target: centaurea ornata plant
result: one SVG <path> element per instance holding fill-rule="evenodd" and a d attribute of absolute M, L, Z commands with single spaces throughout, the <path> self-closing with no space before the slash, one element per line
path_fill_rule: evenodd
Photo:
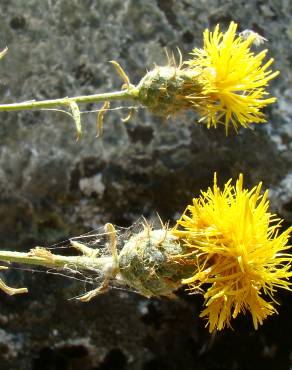
<path fill-rule="evenodd" d="M 121 66 L 116 61 L 112 62 L 124 83 L 122 90 L 113 92 L 40 101 L 33 101 L 0 105 L 0 111 L 13 111 L 20 110 L 65 108 L 75 121 L 78 138 L 81 134 L 81 113 L 79 109 L 79 104 L 104 102 L 103 106 L 99 112 L 97 120 L 97 128 L 100 135 L 103 125 L 103 116 L 109 109 L 110 102 L 126 100 L 133 102 L 132 109 L 141 106 L 145 107 L 155 114 L 168 118 L 176 114 L 190 109 L 196 111 L 200 117 L 199 122 L 204 122 L 208 128 L 216 127 L 220 124 L 224 125 L 226 134 L 231 126 L 236 130 L 239 126 L 248 127 L 253 123 L 261 123 L 266 122 L 263 108 L 275 101 L 275 97 L 268 97 L 267 87 L 270 80 L 277 76 L 279 72 L 273 72 L 270 67 L 274 59 L 265 60 L 267 49 L 260 52 L 253 51 L 253 44 L 257 45 L 259 36 L 253 32 L 237 34 L 237 24 L 231 22 L 227 31 L 223 33 L 217 25 L 212 33 L 207 29 L 204 33 L 204 43 L 203 48 L 195 48 L 191 53 L 190 59 L 183 61 L 181 56 L 179 63 L 175 62 L 174 57 L 170 58 L 167 66 L 157 66 L 146 74 L 137 85 L 133 85 Z"/>
<path fill-rule="evenodd" d="M 128 235 L 119 244 L 115 228 L 110 224 L 106 224 L 106 232 L 108 236 L 107 247 L 103 253 L 89 244 L 72 239 L 71 244 L 82 255 L 74 256 L 65 256 L 53 254 L 50 250 L 38 247 L 27 253 L 0 251 L 0 261 L 44 266 L 65 271 L 69 269 L 90 274 L 94 277 L 99 277 L 100 285 L 79 297 L 80 301 L 89 301 L 95 296 L 105 291 L 114 284 L 125 286 L 146 297 L 172 297 L 179 288 L 184 288 L 188 291 L 202 293 L 205 299 L 205 307 L 200 316 L 206 318 L 210 331 L 219 330 L 231 325 L 231 321 L 241 313 L 251 313 L 255 329 L 268 316 L 276 312 L 275 294 L 278 288 L 291 289 L 290 283 L 292 258 L 288 251 L 288 240 L 292 227 L 280 233 L 282 220 L 269 212 L 269 203 L 267 199 L 267 192 L 261 193 L 261 183 L 250 190 L 244 188 L 242 174 L 234 185 L 230 179 L 221 190 L 217 183 L 215 175 L 213 187 L 201 193 L 200 198 L 194 198 L 173 229 L 167 225 L 155 230 L 144 220 L 139 230 Z M 17 289 L 10 288 L 2 282 L 0 288 L 9 294 L 25 293 L 25 288 Z"/>

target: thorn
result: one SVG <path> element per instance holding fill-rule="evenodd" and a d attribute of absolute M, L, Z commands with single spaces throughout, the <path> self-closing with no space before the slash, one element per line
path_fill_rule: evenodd
<path fill-rule="evenodd" d="M 0 52 L 0 59 L 1 59 L 7 54 L 8 50 L 8 49 L 6 46 L 5 49 Z"/>
<path fill-rule="evenodd" d="M 176 62 L 173 50 L 171 54 L 173 55 L 171 57 L 173 66 L 174 66 L 176 70 L 177 67 Z"/>
<path fill-rule="evenodd" d="M 177 49 L 179 56 L 179 62 L 178 69 L 182 69 L 181 68 L 183 64 L 183 59 L 181 51 L 178 46 Z"/>
<path fill-rule="evenodd" d="M 165 47 L 164 50 L 166 55 L 167 61 L 169 65 L 172 65 L 170 57 L 168 51 L 167 47 Z"/>

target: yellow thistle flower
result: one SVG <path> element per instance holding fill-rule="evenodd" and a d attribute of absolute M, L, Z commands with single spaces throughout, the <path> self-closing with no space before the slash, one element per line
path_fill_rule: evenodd
<path fill-rule="evenodd" d="M 286 253 L 288 248 L 287 244 L 292 227 L 281 233 L 279 231 L 281 220 L 268 211 L 269 203 L 267 199 L 268 191 L 261 195 L 261 183 L 249 191 L 243 188 L 243 175 L 239 176 L 234 187 L 229 179 L 222 190 L 218 187 L 215 174 L 213 190 L 210 188 L 198 198 L 193 200 L 193 205 L 188 206 L 172 233 L 183 240 L 194 258 L 194 272 L 192 277 L 183 280 L 183 284 L 188 284 L 190 290 L 199 290 L 203 289 L 206 307 L 200 316 L 207 318 L 210 332 L 216 329 L 220 330 L 229 325 L 231 318 L 236 318 L 240 312 L 250 312 L 256 330 L 266 317 L 276 312 L 274 294 L 277 288 L 291 289 L 288 279 L 291 275 L 290 269 L 292 256 Z"/>
<path fill-rule="evenodd" d="M 274 72 L 270 69 L 273 59 L 264 62 L 268 50 L 256 53 L 251 50 L 252 43 L 257 45 L 265 40 L 256 33 L 248 30 L 239 34 L 236 33 L 237 25 L 233 21 L 225 33 L 220 32 L 219 24 L 212 33 L 207 29 L 204 33 L 204 45 L 202 49 L 195 48 L 191 53 L 192 59 L 182 62 L 182 56 L 178 67 L 173 58 L 169 58 L 169 65 L 163 67 L 157 66 L 145 75 L 137 86 L 138 93 L 137 100 L 156 114 L 168 117 L 188 109 L 193 109 L 201 115 L 200 121 L 206 122 L 208 128 L 223 124 L 227 134 L 230 126 L 234 126 L 236 131 L 239 126 L 248 127 L 252 123 L 259 123 L 266 122 L 262 109 L 277 100 L 273 97 L 267 97 L 266 88 L 270 80 L 277 76 L 279 72 Z"/>
<path fill-rule="evenodd" d="M 266 122 L 264 114 L 261 110 L 267 105 L 276 101 L 274 97 L 263 99 L 268 93 L 264 90 L 269 81 L 278 75 L 279 71 L 273 72 L 269 69 L 274 59 L 270 59 L 264 64 L 262 64 L 268 50 L 264 50 L 257 54 L 251 51 L 250 47 L 257 39 L 258 35 L 252 32 L 246 37 L 242 34 L 236 36 L 237 24 L 232 21 L 226 33 L 221 33 L 217 24 L 213 33 L 206 29 L 204 33 L 204 45 L 203 49 L 195 48 L 192 53 L 193 58 L 185 63 L 192 69 L 198 72 L 196 79 L 201 87 L 200 95 L 204 100 L 198 104 L 197 108 L 206 122 L 208 127 L 212 126 L 216 127 L 218 123 L 224 123 L 227 132 L 231 123 L 236 130 L 239 125 L 247 127 L 252 123 L 259 123 Z M 196 99 L 194 103 L 199 102 Z"/>
<path fill-rule="evenodd" d="M 237 23 L 231 22 L 227 31 L 223 34 L 217 25 L 212 33 L 205 29 L 204 36 L 204 45 L 202 49 L 196 48 L 192 51 L 190 60 L 184 61 L 179 50 L 179 63 L 176 62 L 174 55 L 168 56 L 168 64 L 164 66 L 157 66 L 152 70 L 146 73 L 137 85 L 131 84 L 130 79 L 120 65 L 115 61 L 111 61 L 124 83 L 121 91 L 49 100 L 6 104 L 0 104 L 0 111 L 8 111 L 52 108 L 62 106 L 70 109 L 77 131 L 77 138 L 81 137 L 81 125 L 79 103 L 90 103 L 104 102 L 104 106 L 100 111 L 97 118 L 98 134 L 102 131 L 104 114 L 108 109 L 110 101 L 123 100 L 131 100 L 147 108 L 155 114 L 168 118 L 190 109 L 194 110 L 201 115 L 200 121 L 206 122 L 208 128 L 223 124 L 227 135 L 230 125 L 236 129 L 240 126 L 247 127 L 252 123 L 259 123 L 266 122 L 262 109 L 277 100 L 273 97 L 267 97 L 266 88 L 270 80 L 277 76 L 279 72 L 274 72 L 270 69 L 273 59 L 264 62 L 268 50 L 256 53 L 251 50 L 252 43 L 257 46 L 267 40 L 251 30 L 246 30 L 237 35 Z M 128 120 L 134 110 L 134 106 L 130 113 L 123 121 Z M 0 59 L 5 55 L 7 48 L 0 53 Z"/>

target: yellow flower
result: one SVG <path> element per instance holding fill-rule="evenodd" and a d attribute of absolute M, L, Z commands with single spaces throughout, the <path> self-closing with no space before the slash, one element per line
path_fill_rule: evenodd
<path fill-rule="evenodd" d="M 270 59 L 264 64 L 262 64 L 268 50 L 264 50 L 257 54 L 251 51 L 250 47 L 257 40 L 257 34 L 252 32 L 245 38 L 243 34 L 236 35 L 237 24 L 232 21 L 226 33 L 221 33 L 217 24 L 213 33 L 207 29 L 204 33 L 204 45 L 203 49 L 195 48 L 192 53 L 193 58 L 185 63 L 192 69 L 198 72 L 197 82 L 202 86 L 200 95 L 203 100 L 202 102 L 198 100 L 198 96 L 194 97 L 194 103 L 198 103 L 197 108 L 200 112 L 202 116 L 202 120 L 207 122 L 208 127 L 212 126 L 216 127 L 218 123 L 224 123 L 227 132 L 231 123 L 236 130 L 239 125 L 247 127 L 252 123 L 259 123 L 266 122 L 264 114 L 261 110 L 267 105 L 273 103 L 276 99 L 272 97 L 268 98 L 263 98 L 268 94 L 265 89 L 269 81 L 279 74 L 279 72 L 272 72 L 269 68 L 274 59 Z"/>
<path fill-rule="evenodd" d="M 173 233 L 185 242 L 190 252 L 187 257 L 189 262 L 192 253 L 195 268 L 193 276 L 182 281 L 188 285 L 190 290 L 204 290 L 205 308 L 200 316 L 207 318 L 210 332 L 216 329 L 220 330 L 229 325 L 231 318 L 235 318 L 241 312 L 250 312 L 256 330 L 266 317 L 276 312 L 274 294 L 278 288 L 284 288 L 290 290 L 290 283 L 287 279 L 291 276 L 290 267 L 292 257 L 286 253 L 288 248 L 287 244 L 292 227 L 281 233 L 279 231 L 281 220 L 268 211 L 269 205 L 267 198 L 267 191 L 261 195 L 261 183 L 249 191 L 243 188 L 243 178 L 241 174 L 233 187 L 231 179 L 226 183 L 223 190 L 218 187 L 215 174 L 213 189 L 209 188 L 206 192 L 202 192 L 200 197 L 193 200 L 193 205 L 189 205 L 174 229 Z"/>

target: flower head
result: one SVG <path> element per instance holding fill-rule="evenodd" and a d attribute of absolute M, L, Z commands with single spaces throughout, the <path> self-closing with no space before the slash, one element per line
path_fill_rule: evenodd
<path fill-rule="evenodd" d="M 198 75 L 197 80 L 202 88 L 200 93 L 203 100 L 198 106 L 202 116 L 202 120 L 207 122 L 208 127 L 212 126 L 216 127 L 218 123 L 224 123 L 227 132 L 231 123 L 236 130 L 239 125 L 247 127 L 252 123 L 260 123 L 266 121 L 263 113 L 262 108 L 269 104 L 273 103 L 276 99 L 272 97 L 264 98 L 268 94 L 265 89 L 271 79 L 278 75 L 279 72 L 273 72 L 269 67 L 273 63 L 273 59 L 269 59 L 267 62 L 263 63 L 267 50 L 263 50 L 256 55 L 251 49 L 252 44 L 257 41 L 257 34 L 251 31 L 246 37 L 243 33 L 236 35 L 237 23 L 231 22 L 228 30 L 224 33 L 221 32 L 218 24 L 215 28 L 214 32 L 210 32 L 207 28 L 204 33 L 204 45 L 203 49 L 195 48 L 192 53 L 193 58 L 185 63 L 192 69 L 198 71 Z"/>
<path fill-rule="evenodd" d="M 241 174 L 234 187 L 230 179 L 225 185 L 223 191 L 218 188 L 215 175 L 213 188 L 203 192 L 199 198 L 193 200 L 193 205 L 188 206 L 172 233 L 183 240 L 194 257 L 194 272 L 192 276 L 183 280 L 183 284 L 188 284 L 190 290 L 204 289 L 205 307 L 200 317 L 207 317 L 210 332 L 216 329 L 220 330 L 226 326 L 230 326 L 230 319 L 236 317 L 241 312 L 250 312 L 255 329 L 267 316 L 276 312 L 274 294 L 277 288 L 291 289 L 288 279 L 291 275 L 290 268 L 292 257 L 286 253 L 288 248 L 287 244 L 292 228 L 281 233 L 279 231 L 281 220 L 268 211 L 269 203 L 267 199 L 267 191 L 261 195 L 261 183 L 249 191 L 243 188 L 243 177 Z"/>
<path fill-rule="evenodd" d="M 237 35 L 237 24 L 231 22 L 228 30 L 222 34 L 218 24 L 212 33 L 207 29 L 204 33 L 204 45 L 202 49 L 196 48 L 191 52 L 192 58 L 183 63 L 181 55 L 179 66 L 173 58 L 169 58 L 169 65 L 163 67 L 157 66 L 143 77 L 137 87 L 137 98 L 141 104 L 147 107 L 156 114 L 168 117 L 188 109 L 193 109 L 201 115 L 201 120 L 206 122 L 208 128 L 223 124 L 227 133 L 230 126 L 234 126 L 236 131 L 239 126 L 248 127 L 252 123 L 261 123 L 266 121 L 262 109 L 277 100 L 273 97 L 267 97 L 266 88 L 270 80 L 277 76 L 279 72 L 274 72 L 270 69 L 273 59 L 264 62 L 268 50 L 256 53 L 251 50 L 252 44 L 258 45 L 267 40 L 249 29 Z"/>

